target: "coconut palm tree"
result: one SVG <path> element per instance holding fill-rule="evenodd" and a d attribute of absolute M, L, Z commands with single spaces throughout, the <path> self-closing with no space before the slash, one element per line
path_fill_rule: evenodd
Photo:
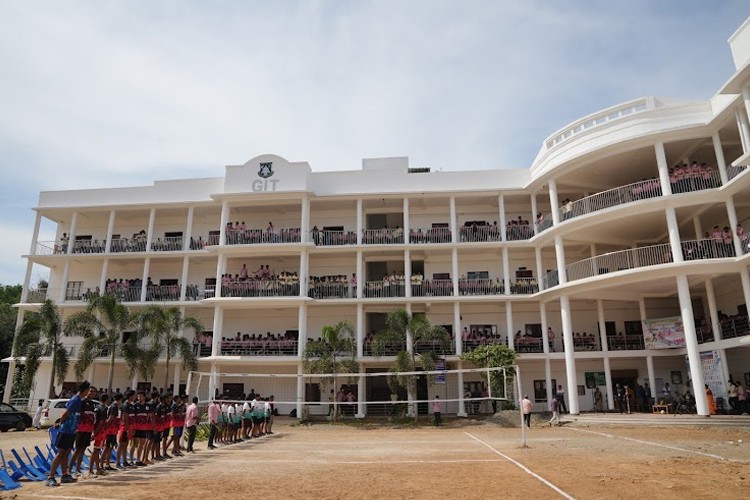
<path fill-rule="evenodd" d="M 334 325 L 328 325 L 323 327 L 320 340 L 309 341 L 303 353 L 305 371 L 309 373 L 324 374 L 332 374 L 333 389 L 337 389 L 337 373 L 352 373 L 358 371 L 358 366 L 356 360 L 356 342 L 354 338 L 354 330 L 351 324 L 345 320 Z M 333 411 L 333 420 L 336 420 L 338 411 Z"/>
<path fill-rule="evenodd" d="M 29 392 L 35 379 L 42 357 L 52 356 L 52 365 L 48 395 L 51 399 L 55 394 L 55 379 L 59 386 L 63 383 L 69 367 L 69 354 L 62 342 L 63 332 L 63 322 L 58 306 L 51 300 L 47 299 L 42 303 L 37 312 L 27 315 L 16 333 L 13 349 L 17 360 L 21 357 L 25 357 L 25 367 L 20 384 L 23 393 Z"/>
<path fill-rule="evenodd" d="M 82 336 L 84 340 L 78 352 L 78 360 L 75 365 L 76 378 L 81 379 L 84 372 L 94 361 L 97 357 L 103 354 L 109 356 L 109 364 L 107 384 L 108 393 L 112 394 L 115 359 L 118 350 L 123 344 L 121 340 L 125 331 L 133 326 L 133 316 L 127 307 L 122 304 L 115 294 L 92 295 L 85 310 L 76 312 L 65 321 L 64 329 L 65 335 Z"/>
<path fill-rule="evenodd" d="M 426 371 L 432 371 L 436 369 L 438 357 L 434 347 L 438 346 L 443 350 L 449 346 L 449 336 L 446 330 L 441 326 L 433 325 L 425 315 L 412 315 L 402 308 L 389 312 L 386 318 L 386 328 L 375 335 L 372 346 L 374 354 L 378 357 L 384 355 L 387 347 L 395 344 L 403 347 L 389 369 L 394 374 L 388 381 L 392 391 L 396 391 L 400 386 L 408 391 L 410 401 L 416 394 L 418 375 L 398 375 L 404 372 L 415 372 L 419 366 Z M 415 423 L 418 422 L 418 411 L 411 406 L 410 411 L 414 414 Z M 429 381 L 434 380 L 435 376 L 428 376 Z"/>
<path fill-rule="evenodd" d="M 199 319 L 192 316 L 184 316 L 178 307 L 167 308 L 157 305 L 151 305 L 137 313 L 136 321 L 139 325 L 138 338 L 150 338 L 152 342 L 152 347 L 138 350 L 131 349 L 140 355 L 139 371 L 148 381 L 152 377 L 159 358 L 164 352 L 166 364 L 164 383 L 165 388 L 169 386 L 169 374 L 170 360 L 176 357 L 180 358 L 184 367 L 191 371 L 196 370 L 198 365 L 196 355 L 193 350 L 192 343 L 179 334 L 185 329 L 190 329 L 195 333 L 203 331 L 203 326 Z"/>

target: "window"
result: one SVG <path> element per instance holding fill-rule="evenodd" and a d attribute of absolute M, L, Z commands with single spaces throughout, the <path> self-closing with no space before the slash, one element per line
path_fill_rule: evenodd
<path fill-rule="evenodd" d="M 526 324 L 524 330 L 526 335 L 531 337 L 540 338 L 542 337 L 542 331 L 541 324 Z"/>
<path fill-rule="evenodd" d="M 307 383 L 305 387 L 305 402 L 321 402 L 321 395 L 320 384 L 316 383 Z"/>
<path fill-rule="evenodd" d="M 638 321 L 624 321 L 625 329 L 625 333 L 628 335 L 639 335 L 643 333 L 642 328 L 642 324 L 640 320 Z"/>
<path fill-rule="evenodd" d="M 165 238 L 180 238 L 183 236 L 183 232 L 181 231 L 177 231 L 179 232 L 165 232 L 164 234 Z"/>
<path fill-rule="evenodd" d="M 470 325 L 469 329 L 470 333 L 480 335 L 495 335 L 497 332 L 497 325 L 483 324 L 485 325 Z"/>
<path fill-rule="evenodd" d="M 534 380 L 534 398 L 537 403 L 543 402 L 547 402 L 547 395 L 546 380 Z M 557 385 L 556 383 L 556 379 L 552 379 L 551 382 L 553 392 Z"/>
<path fill-rule="evenodd" d="M 66 300 L 80 300 L 82 297 L 83 281 L 70 281 L 67 283 L 66 296 Z"/>
<path fill-rule="evenodd" d="M 476 271 L 472 272 L 468 272 L 467 274 L 467 278 L 470 279 L 489 279 L 489 272 L 487 271 Z"/>

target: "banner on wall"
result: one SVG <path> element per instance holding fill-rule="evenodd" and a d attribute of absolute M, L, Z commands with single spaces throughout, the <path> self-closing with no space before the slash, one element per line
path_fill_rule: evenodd
<path fill-rule="evenodd" d="M 642 321 L 645 346 L 646 349 L 664 349 L 685 347 L 685 339 L 683 325 L 681 317 L 674 317 L 645 320 Z"/>
<path fill-rule="evenodd" d="M 704 379 L 704 383 L 708 385 L 712 392 L 715 400 L 720 397 L 726 402 L 728 401 L 728 395 L 723 372 L 723 362 L 718 351 L 707 351 L 705 352 L 700 352 L 700 361 Z M 689 375 L 690 371 L 689 360 L 686 355 L 686 361 Z"/>
<path fill-rule="evenodd" d="M 446 364 L 444 359 L 438 359 L 436 366 L 436 370 L 442 372 L 442 373 L 437 374 L 435 381 L 436 384 L 445 384 L 446 378 L 444 371 L 446 370 Z"/>

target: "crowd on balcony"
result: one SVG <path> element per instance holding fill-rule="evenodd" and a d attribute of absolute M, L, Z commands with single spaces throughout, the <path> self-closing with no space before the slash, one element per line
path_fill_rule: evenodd
<path fill-rule="evenodd" d="M 717 188 L 721 186 L 720 178 L 713 173 L 717 171 L 705 163 L 699 165 L 696 160 L 689 165 L 688 164 L 676 165 L 669 170 L 669 177 L 671 190 L 673 194 L 682 193 L 713 188 Z"/>
<path fill-rule="evenodd" d="M 159 237 L 151 243 L 151 251 L 179 251 L 183 250 L 183 239 L 181 235 L 176 237 L 167 237 L 163 238 Z"/>
<path fill-rule="evenodd" d="M 468 327 L 463 327 L 461 335 L 464 351 L 467 351 L 485 345 L 500 344 L 504 344 L 505 342 L 501 333 L 500 333 L 494 328 L 487 326 L 485 327 L 472 327 L 470 331 Z"/>
<path fill-rule="evenodd" d="M 446 335 L 446 343 L 439 340 L 434 340 L 427 344 L 423 342 L 417 345 L 417 349 L 422 350 L 432 350 L 441 355 L 455 354 L 455 346 L 451 335 Z M 384 343 L 382 356 L 394 356 L 406 349 L 406 343 L 399 341 Z M 368 332 L 363 339 L 363 355 L 370 356 L 374 355 L 373 344 L 377 334 L 374 332 Z"/>
<path fill-rule="evenodd" d="M 280 296 L 299 296 L 299 277 L 297 272 L 282 271 L 277 274 L 271 271 L 269 265 L 262 266 L 251 274 L 244 263 L 239 274 L 223 274 L 221 279 L 222 297 L 257 297 Z"/>
<path fill-rule="evenodd" d="M 731 257 L 735 256 L 735 252 L 732 232 L 728 225 L 722 228 L 716 224 L 711 232 L 705 231 L 702 240 L 682 242 L 683 252 L 683 259 L 690 260 Z M 738 226 L 738 237 L 740 232 L 741 226 Z M 743 248 L 745 244 L 743 241 Z"/>
<path fill-rule="evenodd" d="M 126 279 L 120 278 L 106 279 L 105 288 L 106 292 L 116 295 L 122 302 L 132 302 L 141 300 L 141 292 L 143 281 L 139 278 Z M 146 285 L 146 301 L 176 301 L 180 299 L 181 291 L 180 284 L 158 285 L 154 284 L 149 276 Z M 190 289 L 194 296 L 190 298 L 194 300 L 198 298 L 197 287 L 193 286 L 194 290 Z"/>
<path fill-rule="evenodd" d="M 507 222 L 506 233 L 506 238 L 508 241 L 519 240 L 524 240 L 532 238 L 534 234 L 534 231 L 529 221 L 522 218 L 523 217 L 519 215 L 517 219 L 513 219 Z"/>
<path fill-rule="evenodd" d="M 334 275 L 310 276 L 308 282 L 308 297 L 319 299 L 342 298 L 351 298 L 356 294 L 357 278 L 353 272 L 351 282 L 346 275 Z"/>
<path fill-rule="evenodd" d="M 473 242 L 496 241 L 500 241 L 500 231 L 496 220 L 491 225 L 486 221 L 472 221 L 466 223 L 459 228 L 459 240 L 462 242 Z M 514 220 L 509 222 L 508 231 L 515 231 L 513 224 Z M 508 235 L 508 239 L 527 239 L 525 238 L 512 238 Z"/>
<path fill-rule="evenodd" d="M 362 244 L 402 244 L 404 241 L 404 233 L 402 228 L 398 225 L 394 228 L 389 228 L 386 224 L 383 228 L 377 229 L 364 229 L 362 236 Z"/>
<path fill-rule="evenodd" d="M 247 228 L 244 221 L 237 221 L 233 224 L 228 222 L 225 228 L 225 234 L 226 244 L 230 245 L 245 244 L 289 243 L 297 243 L 301 241 L 300 237 L 301 235 L 300 228 L 275 228 L 272 222 L 269 221 L 266 229 L 258 228 Z"/>
<path fill-rule="evenodd" d="M 104 253 L 106 247 L 105 242 L 101 242 L 97 239 L 93 240 L 87 239 L 85 240 L 79 240 L 75 241 L 73 249 L 73 253 L 83 254 L 100 253 Z"/>
<path fill-rule="evenodd" d="M 298 337 L 296 333 L 278 333 L 274 334 L 268 331 L 264 336 L 262 333 L 252 334 L 237 332 L 234 337 L 222 337 L 221 346 L 221 355 L 228 355 L 257 356 L 297 356 L 297 351 Z"/>
<path fill-rule="evenodd" d="M 111 247 L 111 252 L 146 252 L 147 234 L 145 230 L 142 230 L 137 233 L 134 233 L 131 238 L 116 238 L 112 240 Z"/>
<path fill-rule="evenodd" d="M 419 228 L 409 230 L 409 239 L 410 243 L 415 244 L 442 243 L 448 243 L 452 242 L 452 238 L 451 231 L 447 224 L 445 225 L 433 225 L 433 227 L 426 229 Z M 465 242 L 469 240 L 461 240 Z"/>
<path fill-rule="evenodd" d="M 320 229 L 315 225 L 311 231 L 311 234 L 313 242 L 316 246 L 329 246 L 352 245 L 357 244 L 357 237 L 355 232 L 350 230 L 331 229 L 324 227 Z"/>

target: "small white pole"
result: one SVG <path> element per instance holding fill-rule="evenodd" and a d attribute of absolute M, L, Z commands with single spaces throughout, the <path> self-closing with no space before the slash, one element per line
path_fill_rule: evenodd
<path fill-rule="evenodd" d="M 520 413 L 522 434 L 521 441 L 521 448 L 527 448 L 526 437 L 526 433 L 524 419 L 523 408 L 521 402 L 522 390 L 521 383 L 520 370 L 517 364 L 515 367 L 518 393 L 517 397 L 519 402 L 519 407 Z"/>

